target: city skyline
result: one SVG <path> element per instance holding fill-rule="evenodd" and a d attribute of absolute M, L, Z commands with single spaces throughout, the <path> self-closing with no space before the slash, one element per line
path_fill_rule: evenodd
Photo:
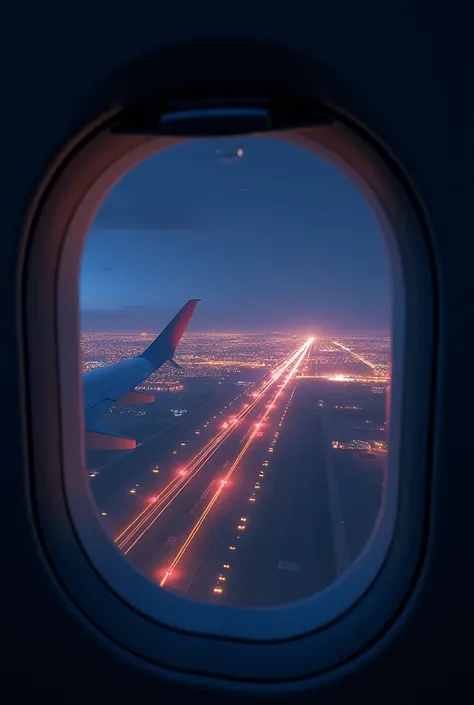
<path fill-rule="evenodd" d="M 299 337 L 310 336 L 322 339 L 351 337 L 362 338 L 391 338 L 391 332 L 389 326 L 387 329 L 363 331 L 363 330 L 329 331 L 325 333 L 318 334 L 313 330 L 308 327 L 308 331 L 272 330 L 265 330 L 253 329 L 248 330 L 236 329 L 220 330 L 202 329 L 195 325 L 190 324 L 189 331 L 185 333 L 185 337 L 195 334 L 222 336 L 240 335 L 259 336 L 269 336 L 281 334 L 290 337 Z M 81 334 L 85 334 L 102 333 L 112 335 L 118 335 L 129 336 L 127 335 L 152 337 L 158 333 L 170 317 L 166 314 L 162 314 L 154 328 L 150 327 L 146 329 L 141 328 L 138 326 L 130 329 L 98 328 L 87 328 L 81 325 Z"/>

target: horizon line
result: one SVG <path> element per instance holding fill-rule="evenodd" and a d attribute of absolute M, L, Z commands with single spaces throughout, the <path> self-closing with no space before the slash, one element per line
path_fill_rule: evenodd
<path fill-rule="evenodd" d="M 305 333 L 282 331 L 254 330 L 231 330 L 225 331 L 202 330 L 198 331 L 186 331 L 184 335 L 268 335 L 279 335 L 303 338 L 311 334 Z M 387 337 L 391 338 L 391 332 L 371 331 L 347 331 L 343 332 L 330 332 L 319 335 L 312 333 L 316 339 L 335 337 Z M 135 335 L 139 337 L 154 336 L 158 335 L 160 331 L 115 330 L 91 330 L 81 329 L 80 334 L 125 335 Z"/>

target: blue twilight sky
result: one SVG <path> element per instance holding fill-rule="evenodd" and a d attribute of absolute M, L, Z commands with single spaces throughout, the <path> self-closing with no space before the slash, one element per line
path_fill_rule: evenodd
<path fill-rule="evenodd" d="M 157 331 L 190 298 L 202 298 L 189 330 L 214 331 L 280 331 L 321 334 L 365 333 L 382 334 L 390 331 L 390 284 L 388 258 L 381 232 L 373 213 L 356 187 L 331 164 L 303 149 L 274 139 L 250 138 L 194 141 L 169 149 L 143 162 L 113 189 L 97 214 L 86 243 L 82 263 L 80 295 L 83 331 Z"/>

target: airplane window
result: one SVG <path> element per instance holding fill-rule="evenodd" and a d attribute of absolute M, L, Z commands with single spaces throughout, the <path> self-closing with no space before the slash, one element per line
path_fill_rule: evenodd
<path fill-rule="evenodd" d="M 334 165 L 303 148 L 272 137 L 191 140 L 146 159 L 122 179 L 106 197 L 91 226 L 83 252 L 80 295 L 82 328 L 81 345 L 87 478 L 103 529 L 126 560 L 160 588 L 199 602 L 246 607 L 267 607 L 291 603 L 318 593 L 334 583 L 364 553 L 382 507 L 389 452 L 386 409 L 391 370 L 391 276 L 389 254 L 378 221 L 361 192 Z"/>

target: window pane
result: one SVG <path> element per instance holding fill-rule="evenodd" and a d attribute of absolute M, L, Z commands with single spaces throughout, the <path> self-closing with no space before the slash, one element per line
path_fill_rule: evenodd
<path fill-rule="evenodd" d="M 111 191 L 93 223 L 85 245 L 81 276 L 82 356 L 88 479 L 104 529 L 127 560 L 159 586 L 195 600 L 242 606 L 270 606 L 296 601 L 328 587 L 357 559 L 372 533 L 381 504 L 387 461 L 386 399 L 390 373 L 391 337 L 391 288 L 388 252 L 375 216 L 357 188 L 330 163 L 304 149 L 274 138 L 250 138 L 190 141 L 153 156 L 130 173 Z M 186 302 L 193 299 L 175 324 L 150 348 L 155 338 Z"/>

